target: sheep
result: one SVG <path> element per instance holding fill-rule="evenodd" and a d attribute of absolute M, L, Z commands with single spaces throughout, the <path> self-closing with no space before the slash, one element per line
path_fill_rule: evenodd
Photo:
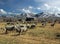
<path fill-rule="evenodd" d="M 22 25 L 24 24 L 17 26 L 15 26 L 17 31 L 17 33 L 18 31 L 20 36 L 20 33 L 26 32 L 28 30 L 26 25 Z"/>
<path fill-rule="evenodd" d="M 56 22 L 55 21 L 50 25 L 53 27 L 54 27 Z"/>
<path fill-rule="evenodd" d="M 13 31 L 13 30 L 19 33 L 20 35 L 21 29 L 19 26 L 20 25 L 11 25 L 9 26 L 5 26 L 5 34 L 8 34 L 8 31 Z"/>
<path fill-rule="evenodd" d="M 51 26 L 54 27 L 55 25 L 55 23 L 52 23 Z"/>
<path fill-rule="evenodd" d="M 22 32 L 26 32 L 27 30 L 27 26 L 25 25 L 20 25 L 21 31 Z"/>
<path fill-rule="evenodd" d="M 54 37 L 55 35 L 55 39 L 60 39 L 60 33 L 55 33 Z"/>
<path fill-rule="evenodd" d="M 19 34 L 20 36 L 21 30 L 21 29 L 19 25 L 15 25 L 15 28 L 16 32 L 20 33 Z"/>
<path fill-rule="evenodd" d="M 34 28 L 36 25 L 35 24 L 31 24 L 31 28 Z"/>
<path fill-rule="evenodd" d="M 27 28 L 30 29 L 34 28 L 36 25 L 34 24 L 27 24 Z"/>
<path fill-rule="evenodd" d="M 27 24 L 27 28 L 30 29 L 31 27 L 31 25 L 29 24 Z"/>
<path fill-rule="evenodd" d="M 6 31 L 5 32 L 7 35 L 8 31 L 13 31 L 14 30 L 19 33 L 20 36 L 20 33 L 28 31 L 27 30 L 27 29 L 26 25 L 17 25 L 19 24 L 11 26 L 6 26 L 5 29 Z"/>
<path fill-rule="evenodd" d="M 57 21 L 58 20 L 53 20 L 51 26 L 54 27 Z"/>
<path fill-rule="evenodd" d="M 14 26 L 6 26 L 5 29 L 6 31 L 5 32 L 7 35 L 8 31 L 13 31 L 14 30 Z"/>
<path fill-rule="evenodd" d="M 46 25 L 46 21 L 42 21 L 42 27 L 45 27 Z"/>

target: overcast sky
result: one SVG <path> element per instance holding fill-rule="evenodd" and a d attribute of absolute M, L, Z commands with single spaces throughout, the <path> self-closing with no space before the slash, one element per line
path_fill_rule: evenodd
<path fill-rule="evenodd" d="M 11 13 L 15 12 L 13 13 L 19 13 L 23 12 L 28 13 L 39 13 L 43 11 L 50 12 L 60 12 L 60 0 L 0 0 L 0 14 L 1 12 L 6 14 L 7 12 Z"/>

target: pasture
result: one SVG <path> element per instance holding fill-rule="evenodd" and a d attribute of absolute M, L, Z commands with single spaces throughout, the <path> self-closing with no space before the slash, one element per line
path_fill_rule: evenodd
<path fill-rule="evenodd" d="M 60 44 L 60 39 L 57 39 L 56 36 L 57 33 L 60 33 L 60 24 L 56 23 L 57 24 L 53 27 L 50 26 L 50 23 L 46 23 L 48 24 L 44 27 L 41 27 L 41 23 L 38 23 L 34 29 L 30 29 L 26 32 L 25 32 L 22 34 L 18 36 L 15 34 L 17 34 L 14 30 L 14 32 L 7 33 L 9 34 L 4 34 L 5 30 L 1 29 L 5 27 L 6 23 L 4 22 L 0 22 L 0 44 Z"/>

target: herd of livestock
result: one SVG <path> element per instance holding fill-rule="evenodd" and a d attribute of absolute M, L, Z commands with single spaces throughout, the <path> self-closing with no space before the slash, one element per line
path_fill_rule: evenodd
<path fill-rule="evenodd" d="M 8 31 L 14 31 L 15 30 L 18 34 L 19 35 L 21 34 L 19 33 L 25 32 L 29 29 L 33 28 L 37 25 L 35 24 L 17 24 L 13 25 L 6 25 L 4 29 L 5 29 L 5 34 L 8 34 Z"/>
<path fill-rule="evenodd" d="M 17 35 L 20 35 L 20 33 L 28 31 L 28 29 L 32 29 L 36 27 L 37 24 L 36 23 L 28 24 L 30 23 L 24 24 L 22 24 L 18 23 L 14 25 L 14 23 L 11 24 L 13 25 L 9 25 L 9 23 L 7 23 L 7 24 L 4 29 L 5 29 L 5 34 L 8 34 L 8 31 L 15 31 L 19 34 Z M 45 27 L 47 23 L 44 21 L 41 22 L 43 28 L 44 27 Z M 55 23 L 54 21 L 52 24 L 51 22 L 51 26 L 54 27 Z"/>

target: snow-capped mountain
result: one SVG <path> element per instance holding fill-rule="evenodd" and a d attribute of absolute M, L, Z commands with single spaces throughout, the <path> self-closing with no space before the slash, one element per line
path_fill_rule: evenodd
<path fill-rule="evenodd" d="M 42 13 L 36 14 L 36 17 L 43 18 L 55 17 L 60 17 L 60 14 L 56 13 L 57 14 L 45 13 L 44 12 Z"/>
<path fill-rule="evenodd" d="M 43 18 L 52 18 L 57 17 L 55 18 L 60 17 L 60 14 L 58 13 L 54 14 L 56 13 L 54 13 L 42 12 L 37 14 L 31 13 L 22 13 L 18 15 L 17 15 L 13 13 L 14 14 L 9 14 L 5 11 L 2 9 L 0 9 L 0 16 L 7 16 L 8 17 L 13 16 L 19 18 L 23 18 L 30 17 Z"/>

